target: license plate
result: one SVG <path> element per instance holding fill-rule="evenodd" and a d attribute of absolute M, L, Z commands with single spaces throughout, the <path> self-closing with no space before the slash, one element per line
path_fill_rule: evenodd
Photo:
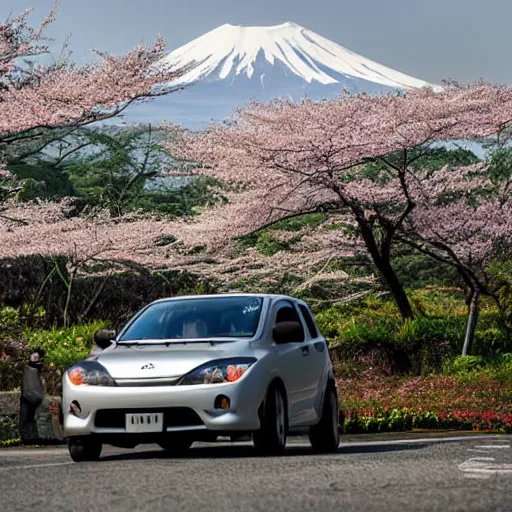
<path fill-rule="evenodd" d="M 137 413 L 133 414 L 125 414 L 125 427 L 127 433 L 163 432 L 163 413 Z"/>

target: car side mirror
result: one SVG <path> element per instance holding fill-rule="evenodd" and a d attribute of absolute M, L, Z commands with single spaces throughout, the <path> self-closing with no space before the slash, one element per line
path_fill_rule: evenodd
<path fill-rule="evenodd" d="M 276 344 L 295 343 L 299 343 L 304 341 L 304 331 L 302 326 L 299 322 L 291 321 L 286 322 L 281 322 L 276 325 L 273 330 L 273 338 Z"/>
<path fill-rule="evenodd" d="M 112 343 L 116 336 L 116 331 L 108 329 L 99 329 L 94 335 L 94 341 L 97 346 L 103 350 L 109 347 Z"/>

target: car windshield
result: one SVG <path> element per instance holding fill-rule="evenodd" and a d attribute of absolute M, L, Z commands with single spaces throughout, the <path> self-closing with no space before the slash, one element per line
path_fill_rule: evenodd
<path fill-rule="evenodd" d="M 251 337 L 255 334 L 259 321 L 262 303 L 262 298 L 242 296 L 236 297 L 202 298 L 164 301 L 151 305 L 138 316 L 134 320 L 120 338 L 118 342 L 140 340 L 165 340 Z"/>

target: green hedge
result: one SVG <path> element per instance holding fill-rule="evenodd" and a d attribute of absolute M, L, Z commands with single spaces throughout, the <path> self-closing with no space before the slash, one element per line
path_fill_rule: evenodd
<path fill-rule="evenodd" d="M 46 365 L 60 370 L 68 368 L 78 361 L 87 357 L 93 347 L 94 339 L 94 333 L 98 330 L 109 326 L 109 322 L 105 321 L 97 321 L 91 323 L 64 328 L 48 330 L 26 331 L 24 336 L 26 341 L 30 347 L 39 347 L 45 350 L 45 359 Z"/>
<path fill-rule="evenodd" d="M 0 447 L 5 446 L 11 446 L 19 443 L 20 440 L 18 428 L 18 421 L 17 417 L 9 416 L 0 416 Z"/>
<path fill-rule="evenodd" d="M 512 433 L 512 414 L 497 414 L 493 411 L 479 412 L 457 411 L 447 414 L 437 414 L 432 412 L 407 409 L 392 409 L 385 411 L 346 411 L 343 426 L 344 433 L 370 433 L 400 431 L 408 431 L 416 429 L 435 430 L 462 430 L 485 431 L 503 433 Z"/>

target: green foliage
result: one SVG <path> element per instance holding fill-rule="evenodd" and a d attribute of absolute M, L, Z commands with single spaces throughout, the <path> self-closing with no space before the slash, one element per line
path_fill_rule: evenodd
<path fill-rule="evenodd" d="M 175 161 L 160 143 L 164 134 L 145 125 L 123 129 L 83 130 L 80 137 L 88 143 L 88 151 L 75 154 L 74 158 L 66 162 L 64 167 L 80 198 L 74 202 L 78 211 L 87 208 L 108 208 L 113 216 L 119 215 L 136 210 L 141 210 L 173 215 L 192 215 L 197 213 L 195 208 L 214 204 L 224 199 L 219 182 L 211 178 L 189 178 L 167 176 L 166 172 L 178 169 L 183 170 L 184 164 Z"/>
<path fill-rule="evenodd" d="M 24 366 L 28 360 L 29 348 L 23 336 L 23 329 L 29 325 L 35 329 L 39 328 L 43 324 L 45 317 L 45 312 L 40 308 L 34 308 L 28 305 L 24 305 L 18 308 L 8 307 L 0 307 L 0 391 L 15 389 L 19 387 Z"/>
<path fill-rule="evenodd" d="M 109 326 L 109 322 L 99 321 L 63 329 L 54 328 L 50 330 L 41 329 L 41 321 L 44 317 L 44 312 L 40 309 L 27 315 L 27 306 L 19 308 L 3 307 L 0 311 L 0 391 L 16 389 L 20 386 L 23 370 L 27 363 L 30 350 L 37 347 L 45 349 L 45 377 L 47 381 L 48 391 L 52 393 L 60 388 L 60 381 L 64 370 L 78 361 L 88 356 L 93 345 L 93 337 L 95 332 L 100 329 Z"/>
<path fill-rule="evenodd" d="M 443 147 L 429 149 L 426 153 L 415 161 L 411 166 L 415 169 L 424 169 L 439 170 L 446 166 L 467 166 L 478 163 L 480 160 L 472 151 L 461 148 L 450 149 Z M 414 158 L 418 155 L 413 152 L 408 158 Z"/>
<path fill-rule="evenodd" d="M 485 365 L 485 361 L 483 357 L 479 356 L 459 356 L 445 364 L 443 369 L 444 373 L 448 374 L 461 375 L 459 374 L 467 375 L 468 373 L 482 369 Z"/>
<path fill-rule="evenodd" d="M 24 333 L 27 343 L 32 347 L 39 347 L 44 349 L 46 353 L 45 358 L 45 363 L 49 368 L 53 368 L 61 372 L 78 361 L 83 359 L 88 356 L 93 345 L 94 333 L 98 330 L 109 326 L 109 322 L 103 321 L 97 321 L 97 322 L 60 329 L 55 328 L 51 330 L 28 330 Z"/>
<path fill-rule="evenodd" d="M 18 426 L 18 422 L 16 417 L 8 416 L 0 416 L 0 447 L 15 446 L 21 442 L 19 435 Z"/>
<path fill-rule="evenodd" d="M 380 411 L 372 411 L 372 415 L 353 413 L 351 417 L 344 421 L 343 428 L 344 433 L 367 433 L 390 432 L 417 430 L 433 430 L 437 429 L 448 430 L 468 430 L 503 433 L 512 433 L 512 416 L 503 414 L 493 414 L 486 411 L 465 414 L 458 411 L 454 414 L 440 415 L 430 411 L 414 410 L 405 408 Z"/>
<path fill-rule="evenodd" d="M 416 252 L 404 247 L 398 246 L 394 251 L 392 259 L 392 265 L 400 281 L 406 289 L 411 289 L 415 290 L 424 288 L 427 286 L 438 286 L 445 287 L 462 285 L 460 276 L 454 268 L 443 264 L 426 255 Z"/>
<path fill-rule="evenodd" d="M 198 208 L 209 207 L 227 200 L 224 195 L 224 187 L 216 180 L 206 177 L 197 177 L 184 186 L 167 188 L 163 187 L 156 189 L 145 189 L 131 202 L 131 208 L 177 216 L 194 215 L 198 215 Z"/>
<path fill-rule="evenodd" d="M 37 198 L 47 199 L 51 200 L 69 196 L 76 196 L 76 191 L 72 183 L 67 175 L 62 169 L 53 167 L 44 162 L 40 162 L 36 164 L 28 163 L 8 166 L 8 169 L 20 179 L 24 180 L 22 191 L 18 193 L 18 199 L 22 201 L 28 201 Z"/>
<path fill-rule="evenodd" d="M 408 166 L 416 171 L 426 169 L 434 171 L 440 170 L 445 166 L 468 166 L 479 162 L 480 161 L 474 153 L 469 150 L 460 148 L 454 149 L 449 149 L 445 147 L 418 147 L 407 151 L 407 161 L 412 163 Z M 370 163 L 365 166 L 365 174 L 369 177 L 377 181 L 385 182 L 389 177 L 388 167 L 382 159 L 378 159 L 374 162 Z M 386 156 L 386 161 L 393 165 L 401 168 L 404 164 L 404 155 L 403 151 L 399 151 Z"/>
<path fill-rule="evenodd" d="M 494 262 L 490 268 L 492 288 L 500 305 L 500 316 L 502 324 L 502 327 L 508 334 L 512 333 L 512 260 L 508 260 L 503 262 Z"/>
<path fill-rule="evenodd" d="M 169 176 L 168 172 L 174 170 L 187 171 L 189 166 L 177 161 L 169 154 L 161 143 L 165 136 L 163 132 L 148 125 L 124 127 L 107 127 L 99 129 L 82 128 L 74 130 L 65 129 L 49 133 L 39 141 L 21 141 L 14 145 L 10 154 L 5 156 L 11 170 L 18 179 L 11 182 L 22 189 L 16 194 L 21 201 L 29 201 L 38 198 L 57 200 L 63 197 L 75 197 L 72 215 L 93 209 L 109 209 L 112 215 L 116 216 L 136 210 L 156 212 L 168 215 L 193 215 L 197 213 L 196 208 L 224 201 L 223 186 L 215 179 L 204 177 L 189 177 Z M 0 200 L 3 194 L 0 186 Z"/>
<path fill-rule="evenodd" d="M 305 227 L 309 227 L 313 229 L 317 227 L 324 222 L 326 218 L 325 214 L 319 213 L 312 213 L 289 219 L 284 220 L 276 224 L 269 229 L 279 230 L 286 231 L 300 231 Z"/>
<path fill-rule="evenodd" d="M 351 365 L 356 365 L 370 355 L 389 372 L 424 374 L 442 371 L 443 367 L 460 354 L 463 342 L 467 319 L 467 307 L 460 292 L 453 290 L 428 289 L 415 291 L 410 295 L 418 316 L 413 320 L 402 320 L 394 303 L 390 299 L 370 297 L 317 311 L 316 317 L 320 330 L 326 336 L 336 361 L 349 361 Z M 512 342 L 500 327 L 500 317 L 493 304 L 484 302 L 480 316 L 480 321 L 475 335 L 474 354 L 486 358 L 512 351 Z M 350 367 L 346 367 L 342 370 L 350 374 Z"/>
<path fill-rule="evenodd" d="M 21 445 L 21 437 L 17 437 L 9 438 L 4 440 L 0 440 L 0 447 L 4 447 L 5 448 L 17 446 Z"/>
<path fill-rule="evenodd" d="M 508 147 L 504 147 L 493 151 L 490 161 L 489 170 L 491 176 L 494 182 L 500 182 L 512 180 L 512 148 Z"/>
<path fill-rule="evenodd" d="M 293 244 L 300 240 L 300 236 L 293 237 L 287 242 L 276 240 L 272 235 L 272 231 L 278 231 L 298 232 L 307 227 L 313 229 L 317 227 L 325 221 L 326 217 L 323 213 L 314 213 L 301 216 L 290 219 L 284 220 L 260 231 L 243 236 L 238 238 L 238 246 L 241 251 L 249 247 L 257 247 L 260 253 L 267 256 L 271 256 L 281 250 L 289 250 Z"/>
<path fill-rule="evenodd" d="M 258 238 L 256 244 L 256 248 L 258 249 L 259 253 L 265 256 L 271 256 L 275 254 L 280 251 L 286 251 L 290 249 L 293 244 L 300 239 L 299 237 L 293 238 L 285 241 L 281 240 L 277 240 L 273 238 L 270 232 L 263 232 Z"/>

